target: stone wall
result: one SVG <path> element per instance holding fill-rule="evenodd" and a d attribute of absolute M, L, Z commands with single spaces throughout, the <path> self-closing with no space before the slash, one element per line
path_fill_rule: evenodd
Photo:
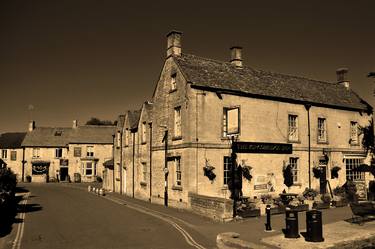
<path fill-rule="evenodd" d="M 233 213 L 232 205 L 232 201 L 228 199 L 198 195 L 189 192 L 189 199 L 190 207 L 193 212 L 212 219 L 222 221 L 231 218 Z"/>

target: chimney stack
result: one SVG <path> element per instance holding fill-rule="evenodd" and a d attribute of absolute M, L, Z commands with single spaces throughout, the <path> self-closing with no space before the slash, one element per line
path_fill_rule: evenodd
<path fill-rule="evenodd" d="M 167 58 L 174 55 L 175 56 L 180 56 L 181 54 L 181 40 L 182 32 L 178 31 L 172 31 L 167 34 Z"/>
<path fill-rule="evenodd" d="M 238 68 L 242 68 L 243 67 L 242 60 L 242 47 L 236 46 L 234 46 L 230 48 L 231 52 L 231 56 L 230 63 L 234 65 Z"/>
<path fill-rule="evenodd" d="M 28 131 L 30 132 L 34 130 L 35 128 L 35 121 L 33 120 L 32 119 L 29 123 Z"/>
<path fill-rule="evenodd" d="M 340 68 L 336 70 L 337 78 L 337 83 L 342 85 L 347 89 L 349 89 L 350 85 L 349 83 L 350 83 L 347 77 L 348 71 L 348 69 L 346 68 Z"/>
<path fill-rule="evenodd" d="M 77 120 L 73 120 L 73 126 L 71 127 L 76 128 L 78 127 L 78 121 Z"/>

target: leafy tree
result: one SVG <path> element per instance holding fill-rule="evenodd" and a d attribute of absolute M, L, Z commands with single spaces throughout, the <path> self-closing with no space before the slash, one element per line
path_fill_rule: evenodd
<path fill-rule="evenodd" d="M 95 117 L 93 117 L 85 123 L 87 124 L 85 125 L 115 125 L 116 122 L 113 122 L 109 120 L 101 120 Z"/>

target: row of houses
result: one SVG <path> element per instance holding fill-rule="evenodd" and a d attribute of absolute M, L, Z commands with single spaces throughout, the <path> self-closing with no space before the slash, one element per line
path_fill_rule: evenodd
<path fill-rule="evenodd" d="M 61 181 L 65 182 L 74 181 L 93 182 L 103 178 L 104 162 L 112 158 L 113 138 L 115 126 L 101 126 L 89 125 L 79 126 L 76 120 L 74 119 L 72 127 L 37 127 L 34 120 L 29 123 L 28 131 L 23 133 L 5 133 L 0 135 L 0 141 L 1 157 L 8 167 L 16 173 L 18 181 L 46 182 L 53 181 Z"/>
<path fill-rule="evenodd" d="M 370 157 L 361 143 L 363 136 L 361 128 L 370 127 L 373 117 L 372 107 L 351 90 L 346 68 L 337 70 L 337 82 L 324 82 L 301 77 L 258 70 L 246 65 L 242 58 L 242 47 L 231 47 L 228 62 L 205 58 L 182 52 L 182 32 L 172 31 L 167 36 L 166 58 L 151 98 L 143 103 L 140 110 L 128 111 L 118 117 L 116 127 L 100 127 L 103 137 L 98 134 L 99 127 L 74 127 L 67 130 L 51 128 L 42 131 L 51 139 L 39 140 L 30 135 L 39 133 L 37 128 L 27 133 L 22 143 L 25 159 L 22 167 L 25 171 L 22 175 L 32 174 L 33 178 L 44 181 L 31 172 L 35 165 L 49 165 L 49 177 L 59 171 L 60 179 L 65 175 L 72 177 L 79 172 L 86 181 L 97 175 L 103 178 L 103 185 L 106 189 L 136 198 L 183 208 L 217 208 L 218 203 L 229 199 L 228 181 L 230 176 L 232 142 L 244 142 L 248 148 L 237 155 L 237 164 L 251 168 L 252 181 L 243 180 L 243 196 L 254 197 L 264 194 L 278 194 L 284 190 L 283 168 L 289 164 L 292 168 L 294 184 L 288 191 L 300 194 L 307 187 L 324 190 L 328 179 L 331 189 L 351 180 L 365 185 L 374 178 L 367 173 L 352 171 L 362 163 L 370 163 Z M 53 159 L 36 161 L 37 147 L 45 147 L 46 153 L 56 153 Z M 323 176 L 317 179 L 312 176 L 313 168 L 320 168 Z M 341 168 L 338 178 L 333 178 L 331 169 Z M 61 132 L 60 139 L 66 135 L 66 139 L 58 140 L 55 132 Z M 66 169 L 62 166 L 64 159 L 68 161 Z M 214 177 L 207 177 L 206 170 L 211 172 Z"/>

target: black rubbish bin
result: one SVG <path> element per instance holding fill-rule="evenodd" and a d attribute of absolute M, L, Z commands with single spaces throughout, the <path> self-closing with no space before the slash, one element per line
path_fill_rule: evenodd
<path fill-rule="evenodd" d="M 317 210 L 306 211 L 306 228 L 307 230 L 305 240 L 311 242 L 323 242 L 324 240 L 323 236 L 322 221 L 322 212 Z"/>
<path fill-rule="evenodd" d="M 296 211 L 288 210 L 287 208 L 286 212 L 286 216 L 285 220 L 286 224 L 285 234 L 285 238 L 298 238 L 300 237 L 299 233 L 298 222 L 298 212 Z"/>

